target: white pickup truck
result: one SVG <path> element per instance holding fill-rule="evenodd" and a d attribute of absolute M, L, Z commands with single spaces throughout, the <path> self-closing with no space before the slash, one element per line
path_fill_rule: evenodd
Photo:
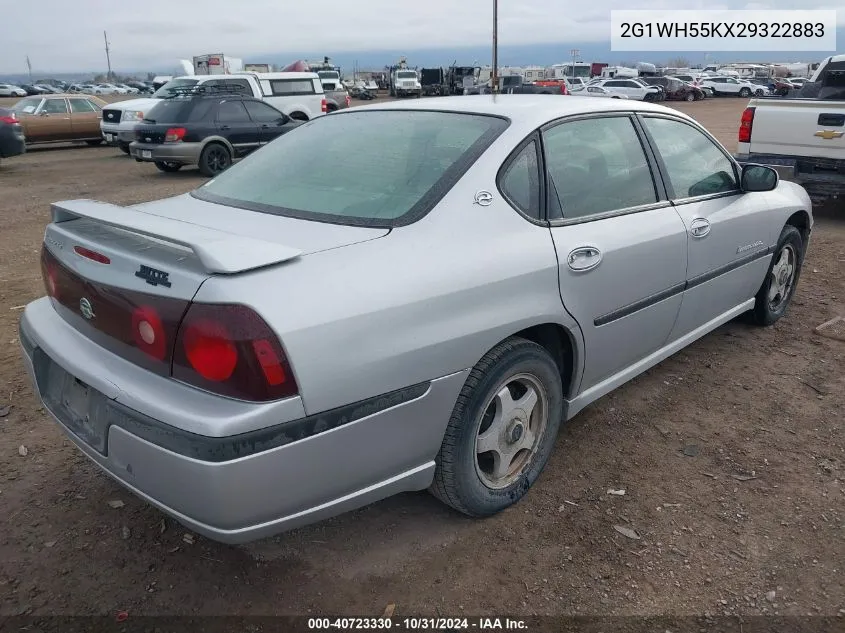
<path fill-rule="evenodd" d="M 177 77 L 166 83 L 148 98 L 126 100 L 113 103 L 104 108 L 100 125 L 102 136 L 109 145 L 117 146 L 125 153 L 129 154 L 129 143 L 135 140 L 134 129 L 148 111 L 162 99 L 174 95 L 174 90 L 206 85 L 233 85 L 241 87 L 245 93 L 264 100 L 292 118 L 298 120 L 306 121 L 325 114 L 327 110 L 327 102 L 322 84 L 317 74 L 312 72 L 245 73 L 222 75 L 198 75 Z"/>
<path fill-rule="evenodd" d="M 759 163 L 775 168 L 783 179 L 797 182 L 805 188 L 815 203 L 821 203 L 828 199 L 845 196 L 845 55 L 837 55 L 824 60 L 809 81 L 800 89 L 785 97 L 768 97 L 752 99 L 742 115 L 739 131 L 737 160 L 741 162 Z"/>

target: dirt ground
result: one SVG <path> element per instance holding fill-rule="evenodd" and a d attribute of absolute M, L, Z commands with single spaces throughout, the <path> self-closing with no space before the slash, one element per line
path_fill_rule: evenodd
<path fill-rule="evenodd" d="M 0 615 L 91 614 L 342 614 L 381 615 L 388 603 L 396 603 L 396 615 L 664 614 L 845 615 L 845 343 L 814 334 L 813 327 L 845 312 L 845 207 L 817 209 L 817 223 L 795 300 L 787 317 L 768 330 L 732 322 L 587 409 L 562 429 L 548 468 L 522 503 L 489 520 L 469 520 L 445 508 L 425 493 L 405 494 L 319 524 L 246 546 L 225 546 L 197 537 L 191 545 L 184 540 L 185 529 L 123 490 L 82 457 L 37 404 L 20 361 L 16 328 L 22 306 L 43 294 L 37 257 L 51 201 L 85 197 L 128 205 L 185 192 L 205 181 L 194 170 L 164 175 L 150 165 L 135 163 L 113 148 L 40 148 L 0 165 L 0 408 L 0 445 Z M 733 151 L 743 100 L 725 99 L 676 106 L 696 117 Z M 623 536 L 614 526 L 636 530 L 639 541 Z M 625 489 L 624 496 L 608 495 L 609 489 Z"/>

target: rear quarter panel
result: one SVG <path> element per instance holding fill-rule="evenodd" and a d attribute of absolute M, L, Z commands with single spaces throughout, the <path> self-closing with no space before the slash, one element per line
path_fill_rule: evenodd
<path fill-rule="evenodd" d="M 496 170 L 523 135 L 505 133 L 426 217 L 408 226 L 394 229 L 385 237 L 304 257 L 270 269 L 229 278 L 212 277 L 200 289 L 196 301 L 242 301 L 254 307 L 279 334 L 288 353 L 308 413 L 315 413 L 470 368 L 500 341 L 528 326 L 551 322 L 568 327 L 580 342 L 576 324 L 564 312 L 559 295 L 557 259 L 549 230 L 524 220 L 499 194 L 495 184 Z M 486 207 L 473 203 L 478 190 L 493 192 L 494 202 Z"/>

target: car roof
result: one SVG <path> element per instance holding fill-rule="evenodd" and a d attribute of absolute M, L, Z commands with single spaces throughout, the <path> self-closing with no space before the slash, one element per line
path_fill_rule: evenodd
<path fill-rule="evenodd" d="M 683 118 L 690 117 L 676 110 L 652 103 L 631 100 L 623 102 L 612 100 L 605 101 L 583 96 L 567 95 L 503 95 L 474 95 L 424 98 L 405 101 L 394 101 L 359 106 L 331 114 L 335 116 L 358 111 L 386 110 L 439 111 L 500 116 L 508 118 L 512 121 L 536 128 L 550 121 L 567 116 L 605 112 L 624 111 L 670 113 Z"/>

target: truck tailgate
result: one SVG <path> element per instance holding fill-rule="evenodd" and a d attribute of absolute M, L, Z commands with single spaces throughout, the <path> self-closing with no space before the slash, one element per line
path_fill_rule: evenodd
<path fill-rule="evenodd" d="M 793 99 L 783 100 L 773 99 L 771 100 L 754 100 L 748 105 L 755 108 L 749 154 L 769 154 L 774 155 L 816 157 L 834 160 L 845 160 L 845 101 L 824 101 L 812 99 Z"/>

